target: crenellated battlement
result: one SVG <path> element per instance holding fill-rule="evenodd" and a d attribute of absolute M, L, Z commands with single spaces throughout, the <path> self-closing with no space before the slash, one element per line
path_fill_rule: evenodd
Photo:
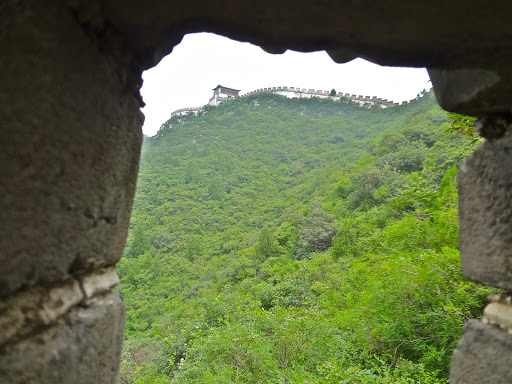
<path fill-rule="evenodd" d="M 171 113 L 171 117 L 176 116 L 181 116 L 193 113 L 196 115 L 206 107 L 206 105 L 198 107 L 187 107 L 179 109 Z"/>
<path fill-rule="evenodd" d="M 338 92 L 335 95 L 331 96 L 331 91 L 310 89 L 284 86 L 280 86 L 278 87 L 272 87 L 262 88 L 251 91 L 239 96 L 240 97 L 246 97 L 261 93 L 271 93 L 281 95 L 290 98 L 309 98 L 316 97 L 334 100 L 347 99 L 360 105 L 366 107 L 371 107 L 376 106 L 382 108 L 388 108 L 406 103 L 410 103 L 410 101 L 406 101 L 401 103 L 397 103 L 392 101 L 374 96 L 370 96 L 360 95 Z M 181 108 L 171 113 L 171 117 L 176 116 L 184 116 L 192 113 L 196 115 L 208 105 L 217 105 L 223 102 L 228 101 L 233 99 L 233 97 L 220 97 L 214 95 L 208 104 L 199 107 Z M 212 104 L 212 100 L 216 97 L 216 104 Z"/>
<path fill-rule="evenodd" d="M 330 91 L 301 88 L 282 86 L 280 87 L 261 88 L 247 93 L 241 96 L 248 96 L 260 93 L 268 92 L 282 95 L 291 98 L 308 98 L 312 97 L 329 98 L 333 100 L 338 100 L 342 98 L 348 99 L 359 104 L 371 106 L 376 105 L 385 108 L 394 106 L 400 104 L 389 100 L 375 97 L 338 92 L 332 96 Z"/>

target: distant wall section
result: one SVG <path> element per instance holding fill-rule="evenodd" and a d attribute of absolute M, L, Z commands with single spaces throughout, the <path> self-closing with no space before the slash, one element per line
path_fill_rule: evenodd
<path fill-rule="evenodd" d="M 332 97 L 330 91 L 291 87 L 285 86 L 275 87 L 261 88 L 242 95 L 239 97 L 246 97 L 261 93 L 271 93 L 280 95 L 289 98 L 310 98 L 315 97 L 334 100 L 346 99 L 356 103 L 364 107 L 372 107 L 376 106 L 382 108 L 387 108 L 399 105 L 402 103 L 396 103 L 392 101 L 374 96 L 367 96 L 338 92 Z M 205 108 L 206 105 L 201 107 L 181 108 L 171 113 L 171 117 L 188 115 L 192 114 L 196 115 Z M 214 95 L 207 105 L 214 106 L 217 106 L 226 101 L 233 100 L 233 97 L 219 97 Z M 407 101 L 403 103 L 408 103 L 411 101 Z"/>
<path fill-rule="evenodd" d="M 283 86 L 281 87 L 277 87 L 261 88 L 247 93 L 241 96 L 249 96 L 260 93 L 272 93 L 284 96 L 290 98 L 310 98 L 315 97 L 334 100 L 347 99 L 356 103 L 362 106 L 372 107 L 373 106 L 378 106 L 382 108 L 386 108 L 398 105 L 400 104 L 389 100 L 376 97 L 358 95 L 346 93 L 338 92 L 332 97 L 330 91 L 301 88 Z"/>

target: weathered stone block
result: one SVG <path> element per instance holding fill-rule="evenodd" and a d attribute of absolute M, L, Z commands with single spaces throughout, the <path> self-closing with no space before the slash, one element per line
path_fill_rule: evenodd
<path fill-rule="evenodd" d="M 74 15 L 59 1 L 39 1 L 7 2 L 0 7 L 1 32 L 0 83 L 1 126 L 0 139 L 0 231 L 2 238 L 0 249 L 0 297 L 4 297 L 17 290 L 44 283 L 64 280 L 100 266 L 113 264 L 121 257 L 127 232 L 135 187 L 142 136 L 141 132 L 142 118 L 138 102 L 123 82 L 123 70 L 99 52 L 94 40 L 78 23 Z"/>
<path fill-rule="evenodd" d="M 442 70 L 429 68 L 428 72 L 433 85 L 437 100 L 441 107 L 445 110 L 473 115 L 508 112 L 510 106 L 509 97 L 510 91 L 508 82 L 502 80 L 503 74 L 498 69 L 494 70 L 473 69 L 469 68 L 453 69 L 444 69 Z M 490 104 L 489 100 L 494 100 Z"/>
<path fill-rule="evenodd" d="M 80 280 L 69 280 L 64 283 L 60 282 L 52 285 L 40 286 L 20 292 L 4 300 L 0 300 L 0 349 L 7 345 L 32 334 L 51 325 L 67 314 L 68 311 L 94 297 L 109 292 L 119 281 L 115 267 L 109 267 L 104 269 L 97 270 L 93 273 L 85 276 Z"/>
<path fill-rule="evenodd" d="M 119 294 L 115 292 L 111 292 L 103 296 L 91 299 L 86 307 L 77 307 L 51 328 L 5 349 L 0 356 L 0 383 L 19 384 L 53 384 L 57 383 L 90 384 L 116 384 L 123 338 L 125 309 Z"/>
<path fill-rule="evenodd" d="M 505 138 L 487 142 L 460 166 L 459 183 L 460 245 L 463 271 L 467 278 L 473 281 L 484 284 L 507 289 L 512 289 L 512 137 Z"/>
<path fill-rule="evenodd" d="M 464 329 L 464 334 L 452 356 L 450 374 L 450 384 L 508 384 L 512 383 L 512 344 L 512 335 L 507 333 L 493 325 L 485 324 L 478 320 L 470 320 Z"/>

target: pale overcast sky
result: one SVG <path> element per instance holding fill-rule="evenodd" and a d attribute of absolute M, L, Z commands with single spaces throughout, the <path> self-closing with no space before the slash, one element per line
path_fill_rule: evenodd
<path fill-rule="evenodd" d="M 280 55 L 268 54 L 258 47 L 247 43 L 241 43 L 214 34 L 200 33 L 186 35 L 181 43 L 155 67 L 143 73 L 144 85 L 140 91 L 147 106 L 142 110 L 146 117 L 143 130 L 146 135 L 153 136 L 174 110 L 186 107 L 193 107 L 205 105 L 213 93 L 212 89 L 219 84 L 224 86 L 241 90 L 241 94 L 260 88 L 284 86 L 330 90 L 334 88 L 339 92 L 386 98 L 397 102 L 412 99 L 422 90 L 431 88 L 428 75 L 425 69 L 381 67 L 358 58 L 346 64 L 335 64 L 325 52 L 301 53 L 290 51 Z"/>

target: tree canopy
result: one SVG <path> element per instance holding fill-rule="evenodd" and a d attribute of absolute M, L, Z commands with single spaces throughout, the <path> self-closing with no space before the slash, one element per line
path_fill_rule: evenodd
<path fill-rule="evenodd" d="M 477 315 L 489 289 L 466 281 L 460 272 L 458 244 L 457 164 L 481 144 L 473 135 L 460 135 L 429 92 L 411 103 L 384 109 L 360 106 L 347 100 L 291 99 L 265 93 L 233 100 L 194 116 L 176 116 L 167 121 L 155 138 L 145 138 L 130 231 L 124 257 L 117 266 L 121 280 L 118 288 L 127 306 L 126 338 L 121 367 L 120 383 L 447 383 L 449 360 L 466 320 Z"/>

